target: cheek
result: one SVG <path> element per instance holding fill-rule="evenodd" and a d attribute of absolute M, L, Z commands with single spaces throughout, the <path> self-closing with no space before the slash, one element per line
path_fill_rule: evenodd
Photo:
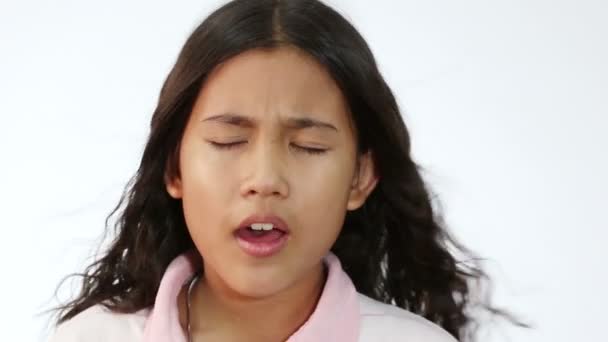
<path fill-rule="evenodd" d="M 200 158 L 184 158 L 181 165 L 182 187 L 183 195 L 182 199 L 184 216 L 188 229 L 196 245 L 202 250 L 202 246 L 211 246 L 223 236 L 222 231 L 231 223 L 226 220 L 228 206 L 230 202 L 230 195 L 236 191 L 231 183 L 234 177 L 229 169 L 223 167 L 219 164 Z"/>
<path fill-rule="evenodd" d="M 315 172 L 308 173 L 305 177 L 300 177 L 299 192 L 300 196 L 297 196 L 297 201 L 299 205 L 297 210 L 301 225 L 306 228 L 306 233 L 308 237 L 314 237 L 317 242 L 321 239 L 327 240 L 331 244 L 339 233 L 342 226 L 345 214 L 349 191 L 351 170 L 346 167 L 334 167 L 329 167 L 321 168 Z"/>

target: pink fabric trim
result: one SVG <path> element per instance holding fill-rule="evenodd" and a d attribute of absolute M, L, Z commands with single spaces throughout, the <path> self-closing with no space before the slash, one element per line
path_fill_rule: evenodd
<path fill-rule="evenodd" d="M 346 342 L 358 342 L 360 325 L 360 312 L 357 292 L 351 280 L 343 270 L 340 261 L 333 253 L 329 252 L 324 259 L 324 263 L 328 266 L 328 276 L 317 306 L 307 321 L 295 332 L 288 338 L 287 342 L 335 341 Z M 177 299 L 180 289 L 191 277 L 200 266 L 200 257 L 196 251 L 190 251 L 179 256 L 171 262 L 162 278 L 153 309 L 147 319 L 145 325 L 143 342 L 186 342 L 187 338 L 179 322 Z"/>
<path fill-rule="evenodd" d="M 187 342 L 187 337 L 179 321 L 179 312 L 177 302 L 178 295 L 182 287 L 191 277 L 200 266 L 200 259 L 197 258 L 197 253 L 191 251 L 180 255 L 170 263 L 161 280 L 153 308 L 145 323 L 143 338 L 143 342 Z"/>
<path fill-rule="evenodd" d="M 360 325 L 360 312 L 357 292 L 351 280 L 343 270 L 340 261 L 331 251 L 324 259 L 329 269 L 327 280 L 316 308 L 308 319 L 287 341 L 290 342 L 334 341 L 347 342 L 358 342 Z"/>

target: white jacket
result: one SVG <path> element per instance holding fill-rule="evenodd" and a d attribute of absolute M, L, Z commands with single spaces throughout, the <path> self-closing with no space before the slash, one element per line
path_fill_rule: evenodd
<path fill-rule="evenodd" d="M 318 342 L 322 341 L 339 342 L 457 342 L 457 340 L 439 326 L 423 317 L 397 307 L 377 301 L 356 291 L 350 279 L 343 270 L 337 257 L 330 252 L 324 260 L 328 268 L 328 277 L 317 306 L 306 322 L 293 334 L 289 337 L 288 342 Z M 154 306 L 129 314 L 114 313 L 99 304 L 91 307 L 57 327 L 49 342 L 176 342 L 186 342 L 185 334 L 179 322 L 177 306 L 177 296 L 182 287 L 196 270 L 196 265 L 188 255 L 184 254 L 177 258 L 170 264 L 161 281 Z"/>

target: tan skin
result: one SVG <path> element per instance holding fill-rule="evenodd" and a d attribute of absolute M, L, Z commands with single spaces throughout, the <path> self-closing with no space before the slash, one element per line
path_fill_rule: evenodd
<path fill-rule="evenodd" d="M 371 153 L 357 156 L 355 131 L 347 104 L 340 90 L 328 73 L 313 59 L 295 48 L 283 47 L 273 50 L 250 50 L 228 60 L 212 72 L 199 93 L 182 138 L 179 161 L 180 177 L 165 180 L 167 191 L 172 197 L 182 199 L 184 214 L 189 231 L 196 246 L 203 258 L 205 275 L 193 290 L 191 318 L 193 341 L 284 341 L 303 324 L 314 310 L 325 281 L 325 274 L 322 260 L 335 241 L 343 224 L 346 211 L 359 208 L 377 184 Z M 286 221 L 291 231 L 286 245 L 280 252 L 269 257 L 257 258 L 248 255 L 237 245 L 233 232 L 242 220 L 254 213 L 278 215 Z M 179 301 L 182 324 L 185 328 L 185 298 L 182 290 Z M 293 117 L 313 119 L 323 124 L 313 126 Z M 212 143 L 239 143 L 228 149 L 220 149 Z M 312 154 L 302 148 L 322 149 L 324 153 Z M 239 120 L 218 116 L 227 113 L 240 116 Z"/>

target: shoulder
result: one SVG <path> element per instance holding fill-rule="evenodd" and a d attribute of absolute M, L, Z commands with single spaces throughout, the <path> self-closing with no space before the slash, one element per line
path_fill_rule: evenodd
<path fill-rule="evenodd" d="M 383 303 L 360 293 L 358 293 L 361 316 L 361 323 L 360 342 L 370 341 L 381 342 L 398 342 L 402 341 L 415 342 L 457 342 L 457 340 L 445 330 L 435 323 L 421 316 L 396 306 Z"/>
<path fill-rule="evenodd" d="M 142 338 L 145 321 L 150 309 L 143 309 L 131 314 L 113 312 L 100 304 L 88 308 L 70 319 L 58 325 L 53 333 L 50 337 L 49 342 L 80 342 L 113 341 L 117 342 L 126 341 L 138 341 Z"/>

